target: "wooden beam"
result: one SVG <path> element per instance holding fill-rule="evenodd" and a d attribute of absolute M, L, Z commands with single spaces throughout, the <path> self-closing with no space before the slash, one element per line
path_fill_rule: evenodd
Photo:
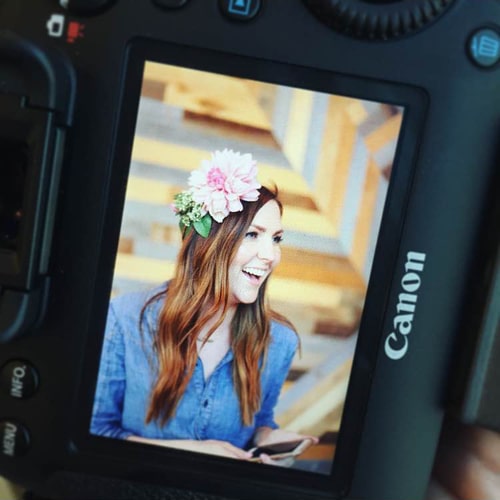
<path fill-rule="evenodd" d="M 163 205 L 169 205 L 173 202 L 175 194 L 183 190 L 185 188 L 169 184 L 163 183 L 153 180 L 131 175 L 128 180 L 127 186 L 126 197 L 127 201 L 137 201 L 150 204 Z"/>
<path fill-rule="evenodd" d="M 185 110 L 212 117 L 270 131 L 271 127 L 267 114 L 261 107 L 255 95 L 255 81 L 250 87 L 244 79 L 156 63 L 148 62 L 145 67 L 144 78 L 149 81 L 164 83 L 165 87 L 163 101 L 168 104 Z"/>
<path fill-rule="evenodd" d="M 318 381 L 315 387 L 298 400 L 294 406 L 286 411 L 277 415 L 277 419 L 280 425 L 288 430 L 301 433 L 304 429 L 313 427 L 322 420 L 331 412 L 344 405 L 352 362 L 348 360 L 339 368 Z M 332 431 L 337 430 L 332 428 Z"/>
<path fill-rule="evenodd" d="M 340 225 L 344 208 L 348 180 L 351 167 L 357 128 L 346 111 L 346 107 L 350 104 L 351 100 L 333 95 L 329 101 L 329 110 L 322 140 L 320 166 L 315 184 L 316 197 L 318 204 L 328 217 L 332 224 L 336 227 Z"/>
<path fill-rule="evenodd" d="M 283 151 L 295 171 L 301 174 L 307 151 L 309 131 L 313 105 L 313 100 L 314 94 L 310 91 L 299 89 L 293 89 L 293 94 L 287 122 L 288 124 L 283 142 Z"/>
<path fill-rule="evenodd" d="M 274 272 L 276 276 L 288 276 L 294 278 L 320 283 L 333 284 L 347 288 L 359 290 L 363 294 L 366 289 L 366 284 L 362 276 L 347 258 L 329 255 L 327 254 L 284 246 L 282 249 L 282 257 L 281 262 Z"/>
<path fill-rule="evenodd" d="M 389 118 L 365 138 L 365 143 L 369 150 L 373 153 L 384 147 L 387 143 L 397 140 L 400 131 L 403 115 L 398 113 Z"/>
<path fill-rule="evenodd" d="M 363 194 L 357 217 L 353 244 L 351 251 L 350 260 L 361 276 L 363 276 L 367 257 L 370 246 L 376 243 L 371 240 L 373 233 L 373 222 L 377 197 L 378 188 L 382 172 L 377 167 L 374 161 L 370 160 L 367 167 L 366 176 L 364 180 Z"/>
<path fill-rule="evenodd" d="M 158 284 L 169 279 L 174 275 L 175 269 L 175 263 L 170 261 L 143 257 L 122 253 L 118 253 L 115 265 L 115 275 L 127 279 L 154 284 Z"/>

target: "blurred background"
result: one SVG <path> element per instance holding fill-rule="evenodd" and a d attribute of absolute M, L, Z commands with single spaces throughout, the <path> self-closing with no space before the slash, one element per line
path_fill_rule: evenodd
<path fill-rule="evenodd" d="M 270 281 L 269 292 L 273 308 L 288 317 L 298 329 L 303 353 L 295 359 L 276 411 L 278 421 L 283 428 L 320 437 L 320 444 L 308 450 L 296 463 L 296 467 L 328 474 L 331 467 L 369 274 L 402 119 L 402 110 L 394 106 L 152 63 L 146 63 L 113 285 L 113 295 L 156 285 L 171 278 L 180 241 L 178 222 L 170 207 L 174 194 L 185 189 L 190 171 L 199 167 L 201 160 L 209 158 L 212 151 L 226 148 L 253 155 L 258 162 L 260 183 L 270 186 L 277 185 L 284 208 L 283 224 L 285 231 L 281 262 Z"/>

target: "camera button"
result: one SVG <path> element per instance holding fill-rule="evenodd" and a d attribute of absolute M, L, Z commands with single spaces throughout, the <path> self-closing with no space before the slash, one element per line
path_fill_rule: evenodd
<path fill-rule="evenodd" d="M 500 60 L 500 32 L 491 28 L 482 28 L 475 31 L 469 39 L 467 47 L 469 56 L 471 59 L 477 66 L 485 68 L 490 68 L 497 64 Z"/>
<path fill-rule="evenodd" d="M 219 5 L 222 12 L 228 18 L 240 21 L 247 21 L 252 19 L 259 13 L 261 6 L 261 0 L 219 0 Z"/>
<path fill-rule="evenodd" d="M 189 0 L 153 0 L 153 3 L 159 7 L 163 8 L 170 9 L 178 8 L 184 6 L 187 2 Z"/>
<path fill-rule="evenodd" d="M 11 457 L 18 457 L 24 455 L 28 450 L 30 446 L 30 435 L 26 427 L 17 421 L 9 419 L 0 420 L 0 429 L 1 451 L 3 455 Z"/>
<path fill-rule="evenodd" d="M 3 366 L 0 373 L 0 386 L 3 393 L 17 399 L 26 399 L 32 396 L 38 388 L 39 378 L 37 370 L 30 364 L 24 361 L 18 360 L 12 360 Z"/>

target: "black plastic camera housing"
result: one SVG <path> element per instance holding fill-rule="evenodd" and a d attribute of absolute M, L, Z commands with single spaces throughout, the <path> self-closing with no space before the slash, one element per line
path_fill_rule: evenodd
<path fill-rule="evenodd" d="M 445 411 L 454 411 L 467 421 L 500 428 L 497 418 L 498 399 L 493 388 L 498 317 L 498 189 L 500 153 L 500 2 L 496 0 L 407 0 L 379 2 L 364 0 L 128 0 L 103 1 L 5 0 L 0 1 L 0 439 L 0 474 L 40 495 L 55 498 L 205 498 L 340 498 L 371 500 L 417 500 L 424 496 Z M 374 255 L 332 471 L 324 476 L 106 439 L 91 435 L 88 430 L 127 184 L 145 61 L 388 104 L 402 109 L 404 115 Z M 408 305 L 413 300 L 404 325 L 397 318 Z"/>

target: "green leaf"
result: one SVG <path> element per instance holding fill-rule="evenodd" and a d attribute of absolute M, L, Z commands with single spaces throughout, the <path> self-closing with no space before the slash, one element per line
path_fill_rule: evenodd
<path fill-rule="evenodd" d="M 193 223 L 194 228 L 199 235 L 205 238 L 208 237 L 211 228 L 212 220 L 211 216 L 207 213 L 200 220 Z"/>

